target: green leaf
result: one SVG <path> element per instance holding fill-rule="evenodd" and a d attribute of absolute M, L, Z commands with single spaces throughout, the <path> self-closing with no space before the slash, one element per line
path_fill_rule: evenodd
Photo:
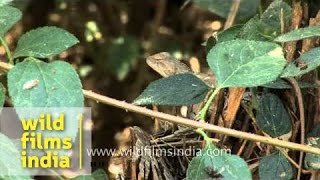
<path fill-rule="evenodd" d="M 201 7 L 205 9 L 207 9 L 216 14 L 224 18 L 227 18 L 230 11 L 231 5 L 232 7 L 233 0 L 193 0 L 194 3 Z M 260 3 L 260 1 L 258 0 L 241 0 L 240 6 L 236 17 L 236 21 L 242 21 L 247 19 L 255 15 L 257 10 Z"/>
<path fill-rule="evenodd" d="M 28 57 L 47 58 L 59 54 L 79 42 L 77 38 L 68 32 L 62 29 L 55 27 L 41 27 L 26 33 L 19 39 L 15 53 L 14 58 L 20 57 L 24 57 L 24 56 Z"/>
<path fill-rule="evenodd" d="M 122 80 L 127 76 L 130 71 L 132 66 L 137 62 L 139 54 L 139 50 L 140 46 L 139 42 L 133 37 L 129 36 L 125 36 L 116 39 L 112 41 L 112 43 L 108 49 L 107 56 L 109 68 L 112 73 L 116 75 L 118 80 Z"/>
<path fill-rule="evenodd" d="M 0 134 L 0 179 L 11 180 L 29 180 L 33 179 L 29 176 L 28 170 L 27 172 L 22 166 L 21 160 L 20 159 L 21 155 L 17 148 L 15 146 L 13 142 L 7 137 L 1 133 Z"/>
<path fill-rule="evenodd" d="M 279 78 L 279 79 L 276 80 L 260 86 L 273 89 L 291 89 L 292 87 L 292 85 L 287 81 Z M 315 84 L 311 84 L 313 83 L 300 81 L 298 83 L 300 88 L 315 88 L 318 86 Z"/>
<path fill-rule="evenodd" d="M 5 96 L 6 90 L 2 83 L 0 83 L 0 110 L 2 106 L 3 108 L 5 100 Z"/>
<path fill-rule="evenodd" d="M 108 180 L 108 177 L 106 173 L 103 169 L 97 169 L 99 170 L 94 171 L 92 175 L 91 176 L 96 180 Z"/>
<path fill-rule="evenodd" d="M 1 37 L 14 25 L 21 19 L 22 15 L 21 11 L 13 7 L 9 6 L 1 6 L 1 4 L 4 3 L 8 2 L 6 1 L 2 2 L 0 1 L 0 37 Z"/>
<path fill-rule="evenodd" d="M 272 179 L 277 180 L 291 180 L 293 177 L 293 171 L 292 167 L 288 161 L 282 153 L 278 151 L 275 152 L 262 158 L 259 163 L 259 176 L 260 180 L 268 180 Z"/>
<path fill-rule="evenodd" d="M 307 169 L 311 169 L 318 170 L 320 169 L 320 155 L 310 153 L 306 153 L 306 155 L 304 159 L 304 165 Z M 307 139 L 307 144 L 313 147 L 320 148 L 320 135 L 319 135 L 315 137 L 309 136 Z"/>
<path fill-rule="evenodd" d="M 182 73 L 184 74 L 179 74 L 160 79 L 149 84 L 149 85 L 142 93 L 139 97 L 134 100 L 134 104 L 139 105 L 155 104 L 156 105 L 187 105 L 196 104 L 202 101 L 206 96 L 210 88 L 202 81 L 191 73 Z"/>
<path fill-rule="evenodd" d="M 261 23 L 259 18 L 257 14 L 256 16 L 252 18 L 244 25 L 243 26 L 238 36 L 239 38 L 249 40 L 263 41 L 267 41 L 268 39 L 266 37 L 262 36 L 262 32 L 261 34 L 260 29 Z"/>
<path fill-rule="evenodd" d="M 240 31 L 243 26 L 241 25 L 236 25 L 231 27 L 226 30 L 219 32 L 216 37 L 213 36 L 209 37 L 207 41 L 205 43 L 207 53 L 208 52 L 218 43 L 219 43 L 223 42 L 237 39 L 237 37 Z"/>
<path fill-rule="evenodd" d="M 241 158 L 239 156 L 227 154 L 226 151 L 220 150 L 216 148 L 211 145 L 202 150 L 198 156 L 193 158 L 189 165 L 187 171 L 187 175 L 186 180 L 210 179 L 219 178 L 226 180 L 248 180 L 252 179 L 250 171 L 246 162 Z M 215 155 L 212 153 L 216 153 Z"/>
<path fill-rule="evenodd" d="M 14 0 L 0 0 L 0 6 L 3 6 L 8 4 Z"/>
<path fill-rule="evenodd" d="M 226 30 L 222 31 L 217 34 L 217 39 L 218 43 L 224 42 L 226 41 L 235 40 L 238 36 L 240 31 L 243 27 L 243 25 L 236 25 L 231 27 Z"/>
<path fill-rule="evenodd" d="M 286 63 L 286 61 L 283 56 L 283 52 L 281 47 L 275 43 L 245 40 L 234 40 L 221 43 L 218 43 L 215 47 L 211 49 L 207 56 L 207 60 L 210 67 L 215 74 L 219 87 L 250 87 L 259 86 L 275 80 L 277 79 Z"/>
<path fill-rule="evenodd" d="M 284 42 L 295 41 L 303 39 L 310 38 L 318 36 L 320 36 L 320 26 L 311 26 L 304 28 L 300 28 L 289 32 L 285 34 L 279 36 L 273 41 L 280 42 Z"/>
<path fill-rule="evenodd" d="M 320 47 L 316 48 L 314 48 L 307 52 L 303 54 L 296 60 L 287 65 L 288 66 L 284 69 L 282 74 L 281 77 L 286 78 L 284 77 L 289 77 L 300 76 L 305 74 L 315 69 L 320 66 Z M 302 66 L 302 67 L 299 65 L 300 63 Z"/>
<path fill-rule="evenodd" d="M 275 95 L 273 94 L 267 94 L 262 97 L 262 98 L 259 104 L 259 109 L 257 113 L 256 122 L 260 129 L 261 129 L 268 134 L 273 137 L 279 137 L 279 136 L 287 134 L 291 132 L 292 126 L 290 118 L 280 99 Z"/>
<path fill-rule="evenodd" d="M 206 52 L 209 52 L 211 48 L 215 46 L 217 42 L 216 38 L 214 36 L 210 36 L 212 37 L 209 37 L 207 41 L 204 43 L 202 44 L 205 46 Z"/>
<path fill-rule="evenodd" d="M 94 178 L 88 175 L 82 175 L 80 176 L 79 176 L 69 179 L 70 180 L 96 180 Z"/>
<path fill-rule="evenodd" d="M 49 64 L 33 58 L 27 58 L 23 63 L 19 63 L 10 70 L 8 74 L 8 89 L 14 105 L 16 107 L 82 107 L 84 102 L 81 83 L 77 74 L 71 65 L 62 61 L 56 61 Z"/>
<path fill-rule="evenodd" d="M 267 9 L 261 16 L 261 29 L 259 30 L 263 31 L 263 34 L 274 37 L 280 34 L 281 32 L 281 19 L 280 15 L 281 13 L 281 9 L 283 9 L 283 13 L 285 18 L 286 26 L 287 27 L 289 27 L 289 23 L 291 22 L 292 11 L 290 6 L 286 3 L 281 0 L 276 0 L 272 2 Z"/>
<path fill-rule="evenodd" d="M 308 169 L 319 170 L 320 168 L 320 155 L 318 155 L 310 153 L 306 153 L 306 155 L 304 159 L 304 166 Z M 319 124 L 315 126 L 309 134 L 308 132 L 307 138 L 306 140 L 308 145 L 313 147 L 320 148 L 320 128 Z"/>
<path fill-rule="evenodd" d="M 93 175 L 82 175 L 74 178 L 68 179 L 71 180 L 108 180 L 108 177 L 105 171 L 101 169 L 99 169 L 95 171 L 91 174 Z"/>

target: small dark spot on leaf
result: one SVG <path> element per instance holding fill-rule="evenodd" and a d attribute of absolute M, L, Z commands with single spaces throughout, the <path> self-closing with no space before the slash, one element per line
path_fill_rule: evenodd
<path fill-rule="evenodd" d="M 298 69 L 303 70 L 307 68 L 308 66 L 308 64 L 304 61 L 300 60 L 302 59 L 298 59 L 294 61 L 295 64 L 297 68 L 300 68 Z"/>
<path fill-rule="evenodd" d="M 214 167 L 205 167 L 205 171 L 210 177 L 215 178 L 222 178 L 224 177 L 212 168 Z"/>

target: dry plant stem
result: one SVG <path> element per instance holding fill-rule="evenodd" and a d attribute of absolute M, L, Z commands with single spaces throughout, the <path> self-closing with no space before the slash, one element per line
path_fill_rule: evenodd
<path fill-rule="evenodd" d="M 175 123 L 189 127 L 196 128 L 201 128 L 206 131 L 222 134 L 234 137 L 272 145 L 280 147 L 287 148 L 292 150 L 296 150 L 320 155 L 320 149 L 313 147 L 309 146 L 281 140 L 273 138 L 266 137 L 250 133 L 243 132 L 227 128 L 217 126 L 213 125 L 207 123 L 199 122 L 189 119 L 175 116 L 159 112 L 155 112 L 146 108 L 137 106 L 105 96 L 86 90 L 82 90 L 85 97 L 107 105 L 123 109 L 127 111 L 138 113 L 146 116 L 163 119 L 169 122 Z M 0 69 L 4 71 L 9 71 L 13 66 L 7 63 L 0 62 Z"/>
<path fill-rule="evenodd" d="M 231 128 L 233 124 L 237 113 L 240 106 L 242 97 L 245 92 L 245 88 L 230 88 L 229 90 L 228 103 L 225 116 L 224 117 L 224 121 L 225 127 L 230 128 Z"/>
<path fill-rule="evenodd" d="M 234 22 L 236 16 L 238 12 L 240 4 L 240 0 L 233 0 L 233 3 L 230 9 L 230 11 L 224 26 L 224 30 L 225 30 L 231 27 Z"/>
<path fill-rule="evenodd" d="M 295 29 L 299 28 L 300 25 L 302 20 L 302 9 L 300 0 L 295 0 L 293 1 L 292 10 L 291 26 L 291 30 L 295 30 Z M 286 53 L 286 58 L 290 63 L 293 59 L 295 54 L 296 48 L 296 41 L 292 41 L 294 42 L 290 42 L 286 43 L 285 49 Z"/>
<path fill-rule="evenodd" d="M 292 85 L 296 95 L 298 102 L 300 118 L 301 132 L 301 144 L 304 144 L 305 134 L 305 125 L 304 108 L 302 94 L 299 86 L 297 82 L 294 78 L 290 77 L 291 78 L 287 78 L 287 79 L 291 84 Z M 295 30 L 300 25 L 302 17 L 302 10 L 300 1 L 294 1 L 293 4 L 294 9 L 293 10 L 293 16 L 297 16 L 299 16 L 298 22 L 294 17 L 293 17 L 292 22 L 292 26 Z M 287 51 L 286 56 L 287 54 L 287 61 L 290 62 L 294 57 L 294 55 L 296 47 L 296 42 L 291 42 L 291 44 L 287 44 L 289 45 L 287 47 L 292 51 Z M 298 168 L 297 180 L 300 180 L 302 170 L 303 152 L 300 152 L 299 159 L 299 164 L 297 168 Z M 281 21 L 281 32 L 282 34 L 286 32 L 285 25 L 286 24 L 283 9 L 281 9 L 280 17 Z M 289 160 L 290 162 L 291 158 L 287 156 L 286 156 Z"/>
<path fill-rule="evenodd" d="M 243 151 L 246 146 L 247 142 L 247 140 L 244 140 L 240 148 L 237 153 L 238 157 L 239 156 L 241 155 Z"/>
<path fill-rule="evenodd" d="M 175 116 L 159 112 L 155 112 L 146 108 L 142 107 L 136 106 L 132 104 L 121 101 L 108 97 L 86 90 L 83 90 L 85 97 L 89 98 L 102 103 L 108 105 L 123 109 L 127 111 L 138 113 L 146 116 L 163 119 L 169 122 L 176 123 L 180 125 L 195 128 L 201 128 L 206 131 L 222 134 L 238 138 L 240 138 L 263 143 L 277 146 L 290 149 L 295 150 L 312 153 L 320 155 L 320 149 L 313 147 L 285 141 L 273 138 L 266 137 L 249 133 L 239 131 L 227 128 L 217 126 L 213 125 L 207 123 L 199 122 L 189 119 Z"/>
<path fill-rule="evenodd" d="M 5 49 L 7 56 L 8 60 L 9 58 L 9 63 L 12 64 L 13 64 L 13 59 L 11 53 L 11 52 L 5 41 L 1 36 L 0 38 L 0 42 Z"/>
<path fill-rule="evenodd" d="M 296 94 L 297 99 L 299 108 L 300 121 L 301 129 L 301 141 L 300 139 L 302 146 L 305 142 L 305 123 L 304 110 L 303 99 L 301 91 L 297 82 L 294 78 L 287 78 L 287 79 L 291 84 Z M 301 175 L 302 167 L 303 156 L 303 152 L 300 152 L 299 161 L 299 165 L 297 179 L 299 180 Z"/>
<path fill-rule="evenodd" d="M 289 156 L 288 155 L 282 148 L 277 148 L 288 160 L 289 161 L 298 169 L 299 167 L 299 165 Z M 311 172 L 311 171 L 303 169 L 302 168 L 302 173 L 306 174 L 310 174 Z"/>
<path fill-rule="evenodd" d="M 235 116 L 238 110 L 240 105 L 241 99 L 245 91 L 245 88 L 229 88 L 229 92 L 228 101 L 227 99 L 228 104 L 225 117 L 225 127 L 226 127 L 230 128 L 234 122 Z M 238 12 L 241 0 L 233 0 L 233 3 L 230 10 L 228 17 L 224 26 L 224 28 L 225 30 L 231 27 L 234 22 L 236 16 Z"/>

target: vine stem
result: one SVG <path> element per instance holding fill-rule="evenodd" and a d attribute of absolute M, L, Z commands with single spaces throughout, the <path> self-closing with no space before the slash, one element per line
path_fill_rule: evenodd
<path fill-rule="evenodd" d="M 105 96 L 87 90 L 83 90 L 84 97 L 94 100 L 98 102 L 115 107 L 128 111 L 138 113 L 147 116 L 157 118 L 173 123 L 177 123 L 177 124 L 189 127 L 202 129 L 206 131 L 216 133 L 244 139 L 259 142 L 276 146 L 286 148 L 315 154 L 320 155 L 320 149 L 315 147 L 300 144 L 263 136 L 231 129 L 210 124 L 202 122 L 195 121 L 191 119 L 184 118 L 175 116 L 168 114 L 153 111 L 144 107 L 137 106 L 126 102 L 125 101 L 121 101 Z M 8 71 L 14 66 L 10 64 L 6 63 L 0 61 L 0 69 L 4 71 Z"/>
<path fill-rule="evenodd" d="M 10 64 L 13 64 L 13 60 L 10 49 L 9 48 L 5 41 L 2 37 L 0 37 L 0 41 L 2 45 L 5 49 L 8 59 Z"/>
<path fill-rule="evenodd" d="M 195 131 L 198 133 L 203 136 L 204 139 L 206 143 L 206 146 L 210 145 L 210 144 L 214 146 L 214 144 L 212 144 L 212 139 L 209 137 L 208 136 L 204 131 L 202 128 L 199 128 Z"/>
<path fill-rule="evenodd" d="M 303 96 L 300 88 L 297 82 L 294 78 L 290 77 L 288 78 L 286 78 L 291 84 L 295 92 L 298 103 L 299 112 L 301 129 L 301 140 L 300 138 L 301 144 L 305 144 L 305 120 L 304 111 Z M 299 180 L 301 176 L 302 168 L 303 156 L 303 152 L 300 152 L 299 159 L 299 165 L 297 179 Z"/>
<path fill-rule="evenodd" d="M 200 111 L 198 115 L 196 116 L 199 117 L 200 117 L 200 121 L 202 122 L 206 122 L 205 121 L 206 114 L 215 96 L 217 95 L 221 88 L 219 87 L 217 87 L 210 96 L 208 100 L 204 106 Z"/>

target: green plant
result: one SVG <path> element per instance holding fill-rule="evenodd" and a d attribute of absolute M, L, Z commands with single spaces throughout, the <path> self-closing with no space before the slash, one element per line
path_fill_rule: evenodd
<path fill-rule="evenodd" d="M 83 107 L 84 103 L 84 99 L 81 82 L 76 72 L 70 64 L 60 60 L 54 60 L 57 58 L 52 58 L 53 62 L 48 63 L 43 61 L 43 59 L 54 57 L 79 42 L 76 37 L 62 29 L 55 27 L 44 27 L 33 30 L 26 33 L 19 39 L 17 46 L 13 54 L 9 49 L 4 39 L 4 35 L 21 17 L 21 11 L 6 4 L 1 1 L 0 6 L 0 41 L 6 51 L 7 57 L 12 66 L 16 60 L 20 60 L 7 74 L 8 91 L 14 107 Z M 8 174 L 8 176 L 0 177 L 0 179 L 32 179 L 22 167 L 20 159 L 20 154 L 12 141 L 0 133 L 0 139 L 1 149 L 6 151 L 0 151 L 1 164 L 0 162 L 0 174 Z M 106 175 L 104 171 L 100 170 L 92 174 L 92 176 L 82 176 L 72 179 L 106 179 Z M 0 83 L 0 102 L 2 107 L 4 105 L 5 95 L 5 87 Z M 75 137 L 78 130 L 78 124 L 76 121 L 72 127 L 73 131 L 68 131 L 68 136 Z M 26 174 L 26 176 L 16 176 L 16 174 Z"/>
<path fill-rule="evenodd" d="M 281 35 L 281 19 L 280 12 L 283 11 L 285 22 L 289 22 L 291 9 L 289 5 L 281 1 L 276 1 L 260 16 L 255 16 L 246 23 L 220 32 L 214 42 L 207 42 L 207 63 L 216 76 L 217 82 L 216 87 L 209 87 L 197 77 L 191 74 L 180 74 L 158 80 L 150 84 L 142 94 L 135 100 L 134 104 L 143 105 L 151 104 L 162 105 L 187 105 L 199 103 L 208 95 L 209 97 L 198 115 L 201 122 L 206 122 L 208 108 L 219 91 L 225 88 L 234 87 L 240 87 L 291 88 L 290 84 L 279 78 L 291 78 L 301 76 L 315 69 L 320 65 L 319 48 L 315 48 L 301 55 L 298 59 L 303 61 L 303 67 L 297 65 L 297 61 L 287 63 L 280 43 L 318 36 L 320 32 L 320 27 L 308 27 L 295 30 Z M 106 97 L 91 94 L 82 90 L 82 86 L 77 74 L 70 64 L 57 60 L 48 64 L 41 59 L 51 58 L 79 42 L 74 36 L 60 28 L 52 27 L 39 28 L 26 33 L 19 39 L 17 47 L 13 54 L 9 49 L 4 39 L 4 35 L 21 17 L 21 12 L 17 9 L 7 5 L 5 1 L 0 1 L 0 34 L 0 41 L 6 50 L 8 61 L 14 67 L 3 70 L 8 70 L 8 91 L 14 107 L 82 107 L 84 99 L 83 93 L 88 97 L 104 103 L 137 112 L 143 109 L 121 102 L 111 100 Z M 251 173 L 245 161 L 238 156 L 220 153 L 220 156 L 210 156 L 210 151 L 222 151 L 213 144 L 211 139 L 201 127 L 196 130 L 207 143 L 199 156 L 193 158 L 188 168 L 187 179 L 197 179 L 214 178 L 212 172 L 218 177 L 226 179 L 251 179 Z M 268 136 L 285 139 L 291 133 L 292 125 L 280 99 L 275 94 L 264 94 L 259 102 L 258 107 L 252 106 L 249 111 L 257 110 L 256 121 L 259 128 Z M 290 180 L 293 176 L 293 170 L 287 159 L 287 154 L 282 148 L 277 148 L 272 154 L 261 159 L 259 175 L 261 179 L 280 178 Z M 11 176 L 0 178 L 7 179 L 17 179 L 15 171 L 25 171 L 18 168 L 20 163 L 19 154 L 13 143 L 5 135 L 0 134 L 0 144 L 8 150 L 0 152 L 0 159 L 11 156 L 8 164 L 1 163 L 0 172 L 9 171 Z M 308 168 L 317 169 L 318 155 L 308 153 L 305 162 Z M 80 176 L 72 179 L 106 179 L 106 174 L 102 171 L 98 171 L 91 176 Z M 312 146 L 319 147 L 318 139 L 319 133 L 308 134 L 308 141 Z M 5 89 L 1 83 L 0 94 L 0 102 L 2 107 L 5 99 Z M 117 51 L 121 46 L 121 39 L 113 43 L 115 47 L 111 51 Z M 125 72 L 117 77 L 121 79 L 127 72 L 127 65 L 114 71 L 120 72 L 123 68 Z M 138 49 L 134 48 L 129 52 L 136 56 Z M 227 12 L 216 12 L 225 18 Z M 253 16 L 244 14 L 240 20 Z M 134 44 L 136 40 L 124 39 Z M 203 124 L 195 122 L 197 128 Z M 267 168 L 276 163 L 281 165 Z M 19 179 L 32 179 L 26 176 Z M 303 87 L 315 87 L 308 84 Z M 168 85 L 173 87 L 169 89 L 165 89 Z M 151 112 L 145 115 L 152 116 Z M 127 61 L 132 62 L 129 57 Z M 167 116 L 167 120 L 172 117 Z M 181 120 L 181 124 L 186 122 Z M 21 61 L 15 64 L 17 60 Z"/>
<path fill-rule="evenodd" d="M 285 34 L 281 34 L 281 28 L 287 29 L 291 18 L 291 9 L 289 5 L 284 2 L 276 0 L 272 3 L 260 17 L 257 15 L 243 25 L 234 27 L 218 33 L 216 38 L 210 38 L 206 45 L 209 51 L 207 55 L 207 63 L 216 76 L 217 82 L 216 86 L 209 89 L 197 77 L 190 74 L 180 74 L 158 80 L 150 84 L 138 98 L 133 102 L 140 105 L 154 104 L 152 105 L 186 105 L 195 104 L 203 101 L 209 91 L 209 97 L 200 111 L 198 116 L 201 122 L 206 122 L 206 114 L 214 98 L 221 89 L 229 87 L 270 87 L 270 83 L 274 85 L 270 88 L 284 88 L 279 82 L 288 83 L 279 78 L 289 79 L 290 83 L 294 77 L 299 77 L 317 68 L 320 64 L 318 48 L 315 48 L 307 52 L 303 53 L 300 57 L 288 64 L 284 56 L 284 51 L 280 43 L 300 40 L 311 37 L 320 36 L 320 26 L 312 26 L 291 31 Z M 207 170 L 209 168 L 225 179 L 251 179 L 251 175 L 246 163 L 237 156 L 231 155 L 222 155 L 214 158 L 202 154 L 192 160 L 188 168 L 187 179 L 205 179 L 211 177 Z M 283 106 L 281 101 L 275 94 L 264 94 L 257 108 L 256 124 L 268 136 L 276 138 L 289 139 L 291 135 L 292 125 L 287 112 Z M 260 162 L 259 174 L 261 179 L 290 179 L 294 176 L 292 167 L 287 159 L 286 152 L 276 150 L 269 156 L 264 157 Z M 196 130 L 202 135 L 206 143 L 204 152 L 217 148 L 202 129 Z M 210 2 L 204 1 L 195 1 L 195 3 L 200 3 L 211 10 L 223 5 L 218 3 L 213 5 L 215 8 L 210 7 Z M 296 62 L 300 60 L 303 61 L 304 67 L 298 66 Z M 281 24 L 283 18 L 287 24 Z M 303 117 L 300 123 L 304 126 Z M 165 89 L 169 85 L 174 88 Z M 273 165 L 280 162 L 279 166 L 273 166 Z M 298 104 L 303 107 L 303 102 Z M 304 134 L 300 136 L 304 140 Z M 177 78 L 182 81 L 176 81 Z M 302 134 L 304 133 L 303 127 Z"/>

